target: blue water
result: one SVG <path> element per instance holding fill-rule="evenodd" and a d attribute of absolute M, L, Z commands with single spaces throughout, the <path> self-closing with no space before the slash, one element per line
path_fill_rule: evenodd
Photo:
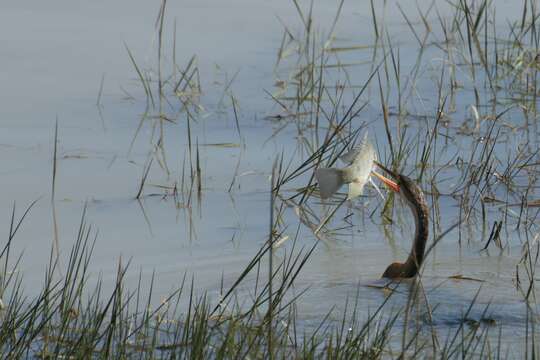
<path fill-rule="evenodd" d="M 292 54 L 275 66 L 285 23 L 294 36 L 302 36 L 302 22 L 291 1 L 205 1 L 168 2 L 161 72 L 171 74 L 173 56 L 182 68 L 196 55 L 202 92 L 197 99 L 198 109 L 192 122 L 193 142 L 198 142 L 203 179 L 202 199 L 174 199 L 171 190 L 189 166 L 186 113 L 178 113 L 181 104 L 170 95 L 163 112 L 175 115 L 175 123 L 165 123 L 165 146 L 169 173 L 154 160 L 141 202 L 134 200 L 152 146 L 152 127 L 147 120 L 131 145 L 147 102 L 124 45 L 128 46 L 140 67 L 155 80 L 157 64 L 157 32 L 154 26 L 160 2 L 134 1 L 75 3 L 66 1 L 12 3 L 3 5 L 0 15 L 0 57 L 3 69 L 0 73 L 0 199 L 0 229 L 8 229 L 12 204 L 16 202 L 18 215 L 31 200 L 40 199 L 16 237 L 13 252 L 25 254 L 19 268 L 29 292 L 39 289 L 54 237 L 51 202 L 54 125 L 58 120 L 58 162 L 55 203 L 63 264 L 74 241 L 83 208 L 87 207 L 86 221 L 99 231 L 91 267 L 94 278 L 103 275 L 105 289 L 113 286 L 118 258 L 131 259 L 132 272 L 128 273 L 127 282 L 135 287 L 141 270 L 145 283 L 156 273 L 156 302 L 177 286 L 186 273 L 195 277 L 198 290 L 217 294 L 222 283 L 229 287 L 267 238 L 271 164 L 279 153 L 294 166 L 305 160 L 307 151 L 298 151 L 302 136 L 313 136 L 302 123 L 287 125 L 266 117 L 284 113 L 268 94 L 280 93 L 275 81 L 295 82 L 291 75 L 300 61 Z M 522 295 L 515 287 L 515 269 L 521 255 L 523 233 L 504 227 L 505 250 L 481 251 L 488 235 L 473 221 L 448 234 L 428 257 L 422 279 L 430 306 L 435 309 L 429 322 L 420 316 L 419 324 L 431 324 L 443 333 L 457 329 L 481 285 L 482 289 L 469 318 L 480 321 L 487 303 L 489 318 L 517 337 L 524 338 L 526 309 Z M 363 286 L 377 280 L 388 263 L 406 258 L 412 234 L 407 208 L 398 202 L 397 222 L 385 230 L 380 224 L 379 211 L 369 216 L 381 203 L 371 188 L 365 197 L 339 211 L 331 225 L 342 230 L 328 242 L 320 242 L 297 281 L 297 288 L 311 288 L 301 299 L 299 313 L 307 328 L 334 306 L 342 310 L 348 297 L 358 295 L 362 315 L 378 306 L 386 296 L 381 290 Z M 436 107 L 436 84 L 443 59 L 435 40 L 427 48 L 416 83 L 407 89 L 406 107 L 411 113 L 434 115 Z M 373 45 L 374 37 L 369 6 L 346 1 L 334 32 L 334 47 Z M 393 1 L 384 8 L 377 7 L 380 22 L 384 20 L 394 48 L 399 50 L 404 84 L 412 79 L 418 44 Z M 372 69 L 372 48 L 337 53 L 328 63 L 366 63 L 327 73 L 327 81 L 346 81 L 353 86 L 342 98 L 343 110 L 351 103 Z M 383 159 L 390 154 L 381 117 L 377 79 L 361 98 L 367 105 L 352 126 L 366 126 Z M 456 97 L 456 110 L 445 132 L 455 133 L 463 120 L 471 117 L 472 92 L 469 75 L 457 70 L 456 79 L 465 86 Z M 437 152 L 437 165 L 467 158 L 475 137 L 457 137 Z M 532 147 L 537 146 L 538 134 L 504 131 L 496 148 L 502 164 L 528 136 Z M 315 33 L 326 39 L 338 6 L 334 3 L 316 2 L 314 9 Z M 309 247 L 316 241 L 311 230 L 300 224 L 292 208 L 284 213 L 291 239 L 299 226 L 298 244 Z M 458 219 L 458 203 L 454 198 L 441 197 L 441 232 Z M 455 167 L 443 171 L 440 193 L 454 191 L 459 177 Z M 426 119 L 409 120 L 411 142 L 425 141 Z M 497 17 L 515 19 L 521 11 L 509 2 L 497 1 Z M 405 9 L 421 35 L 425 33 L 415 9 Z M 502 217 L 500 207 L 488 207 L 489 225 Z M 230 97 L 235 97 L 242 136 L 237 133 Z M 492 194 L 506 201 L 507 189 L 500 184 Z M 287 185 L 287 191 L 307 184 L 307 176 Z M 407 296 L 396 294 L 391 303 L 397 307 L 406 303 Z M 390 86 L 391 111 L 397 111 L 395 87 Z M 458 273 L 484 282 L 446 279 Z M 277 259 L 292 247 L 292 240 L 276 251 Z M 448 5 L 440 5 L 443 18 L 453 15 Z M 326 207 L 313 202 L 313 209 L 321 216 Z M 243 288 L 248 293 L 255 278 L 249 277 Z M 433 37 L 442 40 L 440 29 L 433 25 Z M 514 110 L 516 124 L 522 122 L 520 110 Z M 437 14 L 432 10 L 427 17 L 437 24 Z M 520 202 L 520 197 L 511 193 L 509 202 Z M 173 53 L 173 34 L 176 23 L 176 45 Z M 382 79 L 385 86 L 396 81 Z M 486 81 L 480 73 L 476 82 Z M 502 33 L 507 23 L 500 21 Z"/>

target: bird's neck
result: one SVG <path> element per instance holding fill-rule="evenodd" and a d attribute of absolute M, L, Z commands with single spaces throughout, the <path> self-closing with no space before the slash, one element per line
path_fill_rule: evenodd
<path fill-rule="evenodd" d="M 415 233 L 411 251 L 407 260 L 404 264 L 407 274 L 414 277 L 417 273 L 424 259 L 424 254 L 429 232 L 428 221 L 428 207 L 423 194 L 420 194 L 417 206 L 414 206 L 411 202 L 407 201 L 415 219 Z"/>

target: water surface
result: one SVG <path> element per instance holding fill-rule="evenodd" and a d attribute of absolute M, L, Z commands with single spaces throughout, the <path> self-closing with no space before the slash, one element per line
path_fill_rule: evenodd
<path fill-rule="evenodd" d="M 16 203 L 18 215 L 29 202 L 40 198 L 17 235 L 13 251 L 25 253 L 19 268 L 29 293 L 38 292 L 54 238 L 51 196 L 55 124 L 58 120 L 58 155 L 54 202 L 60 247 L 64 264 L 74 241 L 83 208 L 87 209 L 86 220 L 98 233 L 91 269 L 94 278 L 102 275 L 105 288 L 113 287 L 118 258 L 131 261 L 128 284 L 136 287 L 140 270 L 147 284 L 154 272 L 156 302 L 179 285 L 185 273 L 195 278 L 197 289 L 218 299 L 221 287 L 231 285 L 268 236 L 271 164 L 279 153 L 296 166 L 306 159 L 307 150 L 299 150 L 303 135 L 297 126 L 266 118 L 283 112 L 268 94 L 276 92 L 275 81 L 289 81 L 297 60 L 292 56 L 276 66 L 277 54 L 282 42 L 284 26 L 298 34 L 303 27 L 293 3 L 285 1 L 204 1 L 168 2 L 162 60 L 162 73 L 171 74 L 173 58 L 182 67 L 196 54 L 201 86 L 200 110 L 191 125 L 192 141 L 199 144 L 203 191 L 200 198 L 175 200 L 171 195 L 174 184 L 179 184 L 189 161 L 186 116 L 178 101 L 165 105 L 167 113 L 176 114 L 175 123 L 165 123 L 165 145 L 169 173 L 154 160 L 141 201 L 134 199 L 154 142 L 150 122 L 146 120 L 132 146 L 132 141 L 147 102 L 125 46 L 129 47 L 140 67 L 157 76 L 157 34 L 155 23 L 160 2 L 135 1 L 76 3 L 64 1 L 4 4 L 0 19 L 1 57 L 4 71 L 0 73 L 1 164 L 0 185 L 0 228 L 8 230 L 12 203 Z M 526 310 L 523 294 L 516 290 L 515 273 L 523 241 L 519 232 L 505 232 L 506 248 L 501 252 L 493 246 L 482 252 L 487 235 L 472 221 L 449 233 L 427 258 L 422 277 L 426 298 L 418 303 L 418 326 L 432 325 L 443 334 L 461 326 L 465 317 L 478 321 L 489 318 L 511 335 L 524 339 Z M 366 285 L 378 280 L 388 263 L 406 258 L 413 231 L 407 207 L 398 201 L 395 224 L 383 227 L 380 217 L 381 200 L 369 189 L 365 197 L 344 206 L 332 224 L 343 229 L 337 236 L 319 243 L 295 284 L 295 290 L 310 289 L 300 300 L 299 316 L 306 327 L 314 326 L 334 306 L 338 315 L 350 297 L 358 297 L 361 317 L 379 306 L 389 293 Z M 335 47 L 373 45 L 374 37 L 370 7 L 346 1 L 334 31 Z M 419 46 L 394 1 L 378 12 L 400 57 L 403 79 L 411 78 Z M 435 113 L 437 70 L 443 62 L 436 43 L 426 48 L 423 67 L 408 101 L 408 108 L 424 115 Z M 341 62 L 357 64 L 328 75 L 330 81 L 346 76 L 355 87 L 343 97 L 343 106 L 347 108 L 373 68 L 371 48 L 339 54 Z M 378 84 L 369 87 L 369 103 L 353 125 L 367 127 L 383 158 L 389 155 L 378 97 Z M 317 240 L 312 231 L 300 223 L 292 208 L 284 213 L 288 226 L 286 233 L 293 239 L 298 229 L 297 246 L 311 247 Z M 315 32 L 327 36 L 337 10 L 337 4 L 316 1 L 314 8 Z M 465 87 L 456 97 L 457 112 L 452 114 L 454 131 L 461 120 L 470 117 L 471 93 L 467 74 L 456 72 Z M 473 138 L 457 138 L 438 157 L 439 164 L 456 157 L 467 159 Z M 460 217 L 455 198 L 440 198 L 441 232 Z M 497 150 L 512 154 L 525 135 L 508 131 L 502 134 Z M 497 19 L 519 19 L 519 10 L 506 1 L 497 1 Z M 411 138 L 424 141 L 423 120 L 409 120 Z M 454 189 L 458 172 L 449 169 L 439 191 L 446 193 Z M 402 284 L 390 302 L 397 307 L 407 302 L 408 284 Z M 236 98 L 241 134 L 239 139 L 229 96 Z M 496 206 L 488 208 L 489 225 L 500 218 L 500 209 Z M 274 254 L 278 261 L 293 244 L 289 241 Z M 441 17 L 452 18 L 451 7 L 440 5 Z M 241 286 L 248 294 L 253 286 L 254 275 Z M 322 215 L 327 205 L 313 201 L 313 208 Z M 415 25 L 419 19 L 416 10 L 406 9 Z M 450 280 L 449 275 L 462 275 L 476 280 Z M 304 177 L 286 190 L 307 184 Z M 432 10 L 427 17 L 436 24 L 438 15 Z M 538 131 L 530 135 L 532 147 L 537 143 Z M 434 312 L 426 319 L 426 299 Z M 476 295 L 476 303 L 469 314 L 464 315 Z M 505 198 L 504 188 L 496 188 L 495 193 Z M 173 53 L 173 34 L 176 26 L 176 45 Z M 433 27 L 434 34 L 442 35 L 440 29 Z M 500 20 L 501 32 L 507 24 Z"/>

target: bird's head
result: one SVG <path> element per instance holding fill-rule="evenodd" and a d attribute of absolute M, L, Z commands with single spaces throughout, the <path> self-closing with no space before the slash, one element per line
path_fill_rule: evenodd
<path fill-rule="evenodd" d="M 379 162 L 375 161 L 374 164 L 383 170 L 390 175 L 394 179 L 390 179 L 374 171 L 371 173 L 378 178 L 391 190 L 402 195 L 409 203 L 417 203 L 419 199 L 423 199 L 423 193 L 421 189 L 413 180 L 406 176 L 395 172 L 387 168 Z"/>

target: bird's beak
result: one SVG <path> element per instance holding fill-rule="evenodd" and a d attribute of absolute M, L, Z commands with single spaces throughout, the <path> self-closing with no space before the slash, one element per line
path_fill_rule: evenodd
<path fill-rule="evenodd" d="M 394 181 L 374 171 L 370 172 L 381 180 L 385 185 L 393 191 L 398 193 L 400 192 L 400 188 L 398 184 Z M 374 164 L 385 171 L 385 172 L 389 173 L 392 177 L 397 178 L 397 175 L 392 171 L 388 169 L 378 162 L 374 160 Z"/>

